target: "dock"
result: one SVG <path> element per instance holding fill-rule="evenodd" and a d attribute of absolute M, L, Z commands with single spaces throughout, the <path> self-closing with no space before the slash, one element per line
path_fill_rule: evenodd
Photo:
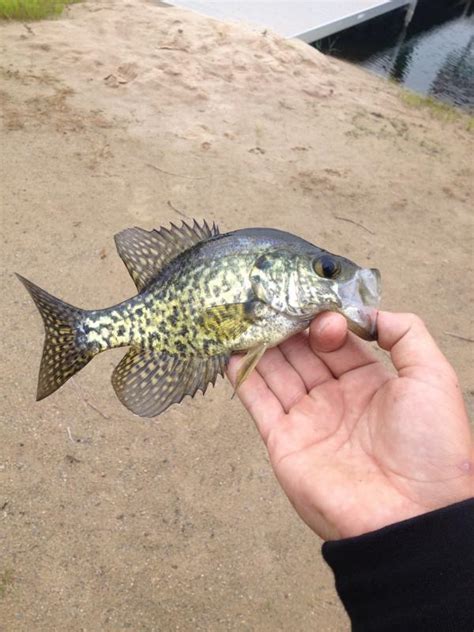
<path fill-rule="evenodd" d="M 248 0 L 166 0 L 166 3 L 185 8 L 218 20 L 239 22 L 270 29 L 286 38 L 298 38 L 306 42 L 311 43 L 363 22 L 403 7 L 407 8 L 408 16 L 412 13 L 417 0 L 258 0 L 254 1 Z"/>

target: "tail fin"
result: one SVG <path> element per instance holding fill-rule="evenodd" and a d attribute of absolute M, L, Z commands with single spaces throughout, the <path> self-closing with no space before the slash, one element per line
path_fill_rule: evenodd
<path fill-rule="evenodd" d="M 88 363 L 97 351 L 77 344 L 76 329 L 85 312 L 54 297 L 17 273 L 18 278 L 24 285 L 33 299 L 43 319 L 46 334 L 39 374 L 37 393 L 37 400 L 41 400 L 51 394 Z"/>

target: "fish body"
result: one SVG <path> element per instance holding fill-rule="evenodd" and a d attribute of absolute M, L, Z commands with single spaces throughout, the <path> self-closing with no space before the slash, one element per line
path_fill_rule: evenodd
<path fill-rule="evenodd" d="M 138 295 L 113 307 L 101 310 L 82 310 L 62 302 L 21 277 L 43 316 L 46 337 L 38 384 L 38 400 L 48 396 L 99 353 L 111 348 L 126 346 L 131 348 L 113 372 L 112 382 L 119 399 L 132 411 L 142 416 L 156 416 L 186 396 L 207 388 L 224 371 L 231 353 L 247 351 L 238 379 L 238 385 L 248 376 L 266 349 L 305 329 L 317 313 L 327 310 L 341 311 L 348 319 L 349 326 L 359 335 L 367 339 L 376 339 L 376 309 L 379 298 L 379 274 L 377 270 L 362 269 L 347 259 L 327 252 L 300 238 L 278 230 L 263 228 L 244 229 L 220 235 L 216 226 L 194 224 L 148 231 L 139 228 L 127 229 L 115 237 L 117 249 L 137 286 Z"/>

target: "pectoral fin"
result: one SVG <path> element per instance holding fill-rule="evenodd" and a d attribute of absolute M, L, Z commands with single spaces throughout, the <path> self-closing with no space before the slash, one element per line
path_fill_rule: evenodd
<path fill-rule="evenodd" d="M 234 340 L 244 333 L 255 321 L 255 307 L 256 301 L 250 301 L 248 302 L 214 306 L 205 310 L 203 317 L 203 327 L 215 337 L 222 341 L 230 341 Z"/>

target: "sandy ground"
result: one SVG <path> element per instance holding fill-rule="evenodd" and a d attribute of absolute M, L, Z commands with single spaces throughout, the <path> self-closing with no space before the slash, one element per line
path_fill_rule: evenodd
<path fill-rule="evenodd" d="M 264 450 L 251 421 L 226 383 L 152 421 L 134 417 L 115 399 L 109 377 L 123 351 L 104 353 L 55 395 L 40 403 L 33 401 L 43 336 L 40 317 L 13 273 L 18 271 L 67 301 L 88 308 L 107 306 L 132 294 L 134 287 L 114 249 L 113 234 L 128 226 L 156 227 L 188 216 L 217 221 L 223 231 L 248 226 L 271 226 L 295 232 L 321 246 L 383 271 L 385 308 L 416 311 L 423 316 L 459 374 L 471 411 L 473 343 L 456 336 L 472 338 L 472 181 L 472 136 L 463 117 L 440 122 L 429 109 L 406 106 L 397 87 L 325 57 L 303 44 L 240 26 L 222 24 L 175 9 L 132 0 L 125 2 L 86 2 L 72 7 L 61 19 L 29 25 L 18 23 L 0 25 L 2 215 L 1 220 L 0 514 L 0 631 L 228 631 L 341 631 L 349 629 L 320 552 L 320 542 L 297 518 L 273 478 Z"/>

